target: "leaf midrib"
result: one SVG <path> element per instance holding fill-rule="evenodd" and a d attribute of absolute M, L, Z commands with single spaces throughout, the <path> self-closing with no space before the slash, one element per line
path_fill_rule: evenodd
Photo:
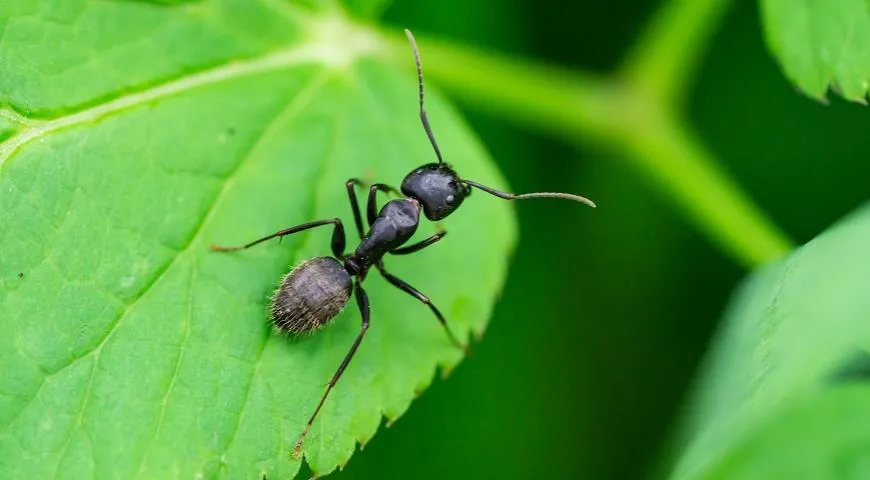
<path fill-rule="evenodd" d="M 308 41 L 262 55 L 241 59 L 229 59 L 219 65 L 175 78 L 113 99 L 76 112 L 49 120 L 27 119 L 26 127 L 0 144 L 0 173 L 8 160 L 14 156 L 22 147 L 35 140 L 57 131 L 93 122 L 122 111 L 209 85 L 216 84 L 233 79 L 262 73 L 279 71 L 307 64 L 321 64 L 335 70 L 348 69 L 358 59 L 373 54 L 382 48 L 377 36 L 370 30 L 352 24 L 338 17 L 330 17 L 322 20 L 311 29 Z M 16 118 L 26 119 L 16 113 Z M 357 39 L 349 42 L 348 38 Z"/>

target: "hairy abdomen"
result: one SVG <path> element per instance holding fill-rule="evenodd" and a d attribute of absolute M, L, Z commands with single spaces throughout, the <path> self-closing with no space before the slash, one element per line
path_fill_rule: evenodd
<path fill-rule="evenodd" d="M 347 305 L 352 289 L 352 278 L 337 259 L 330 257 L 316 257 L 299 265 L 284 277 L 279 288 L 275 293 L 272 303 L 271 314 L 273 324 L 280 331 L 295 335 L 311 332 L 325 325 L 337 315 Z"/>

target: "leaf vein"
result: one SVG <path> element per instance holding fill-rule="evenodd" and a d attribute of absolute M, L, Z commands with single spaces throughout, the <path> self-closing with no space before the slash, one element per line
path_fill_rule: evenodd
<path fill-rule="evenodd" d="M 161 401 L 161 411 L 156 426 L 155 432 L 151 439 L 139 465 L 137 476 L 141 475 L 146 462 L 145 461 L 153 448 L 154 443 L 161 433 L 165 416 L 167 404 L 179 374 L 184 355 L 189 339 L 193 313 L 193 304 L 194 286 L 196 274 L 196 262 L 194 261 L 190 268 L 188 284 L 188 309 L 183 328 L 183 337 L 170 381 L 165 394 Z"/>
<path fill-rule="evenodd" d="M 358 41 L 350 45 L 338 43 L 341 39 L 335 39 L 335 19 L 328 19 L 312 30 L 314 34 L 309 41 L 292 47 L 245 59 L 232 59 L 208 69 L 181 76 L 67 115 L 49 120 L 37 121 L 31 120 L 32 124 L 0 144 L 0 168 L 25 145 L 50 133 L 84 124 L 92 123 L 118 112 L 179 94 L 197 88 L 237 78 L 273 71 L 278 71 L 305 64 L 344 65 L 377 49 L 377 42 Z"/>
<path fill-rule="evenodd" d="M 271 136 L 279 126 L 297 114 L 314 98 L 316 94 L 325 83 L 329 76 L 327 70 L 325 72 L 313 78 L 309 82 L 282 111 L 280 111 L 264 129 L 262 133 L 245 156 L 239 163 L 230 176 L 234 177 L 237 172 L 254 157 L 267 138 Z M 158 427 L 148 447 L 140 462 L 139 472 L 141 473 L 148 455 L 159 435 L 161 425 L 171 387 L 171 384 L 164 398 Z M 217 199 L 213 202 L 212 208 L 206 218 L 202 223 L 196 236 L 198 237 L 202 230 L 202 226 L 208 223 L 215 206 L 219 204 L 228 188 L 229 181 L 227 181 Z M 254 364 L 256 370 L 264 350 L 266 342 L 264 340 Z M 189 296 L 189 307 L 192 308 L 192 291 Z M 190 248 L 186 248 L 182 253 L 186 253 Z M 174 374 L 178 374 L 178 364 Z M 253 373 L 248 388 L 253 381 Z M 191 269 L 196 268 L 195 263 Z M 192 240 L 191 244 L 196 243 Z M 173 384 L 175 376 L 173 376 Z"/>
<path fill-rule="evenodd" d="M 233 171 L 227 176 L 220 191 L 212 202 L 211 206 L 195 230 L 187 244 L 155 278 L 150 284 L 143 288 L 141 295 L 125 309 L 108 330 L 106 335 L 96 348 L 90 354 L 95 355 L 94 364 L 84 399 L 79 410 L 76 424 L 71 432 L 59 458 L 54 477 L 65 453 L 68 448 L 75 433 L 83 425 L 85 411 L 89 402 L 93 380 L 103 347 L 124 319 L 153 288 L 157 284 L 176 266 L 181 258 L 188 254 L 192 246 L 196 244 L 205 227 L 211 220 L 218 206 L 233 183 L 235 177 L 244 165 L 251 157 L 250 153 L 240 160 Z M 303 106 L 308 102 L 308 98 L 320 86 L 324 83 L 326 75 L 322 74 L 314 78 L 304 90 L 298 94 L 285 111 L 290 110 L 292 106 Z M 265 130 L 250 151 L 253 152 L 271 130 Z M 294 113 L 297 108 L 293 108 Z"/>
<path fill-rule="evenodd" d="M 330 148 L 329 152 L 325 157 L 320 170 L 317 176 L 320 179 L 315 181 L 317 185 L 314 190 L 314 199 L 308 217 L 313 218 L 318 209 L 318 204 L 317 199 L 322 197 L 321 193 L 325 187 L 323 185 L 331 164 L 335 161 L 336 146 L 341 144 L 341 138 L 344 131 L 342 128 L 336 128 L 336 138 L 330 144 Z M 251 389 L 258 373 L 261 362 L 261 358 L 269 341 L 264 341 L 255 362 L 255 367 L 250 380 L 248 383 L 244 397 L 245 401 L 239 413 L 235 427 L 231 436 L 222 451 L 220 457 L 223 462 L 223 457 L 232 445 L 238 432 L 241 423 L 241 419 L 248 401 Z M 297 245 L 292 254 L 294 258 L 290 263 L 295 265 L 296 261 L 296 254 L 305 248 L 305 240 L 309 237 L 306 235 Z M 279 442 L 277 455 L 280 455 L 282 435 L 279 426 Z M 268 382 L 265 384 L 274 399 L 274 394 Z M 273 416 L 280 421 L 280 413 L 275 413 Z"/>

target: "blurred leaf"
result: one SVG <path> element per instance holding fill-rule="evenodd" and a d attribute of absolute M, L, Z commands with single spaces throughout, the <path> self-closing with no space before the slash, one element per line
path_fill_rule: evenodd
<path fill-rule="evenodd" d="M 135 1 L 148 2 L 158 4 L 162 4 L 169 5 L 187 3 L 199 1 L 202 0 L 126 0 L 129 1 Z"/>
<path fill-rule="evenodd" d="M 789 258 L 758 271 L 739 292 L 713 349 L 709 367 L 704 373 L 694 402 L 689 427 L 690 446 L 678 465 L 674 478 L 797 478 L 786 473 L 803 472 L 800 478 L 844 478 L 836 471 L 847 462 L 858 461 L 857 454 L 870 448 L 870 430 L 859 420 L 867 415 L 855 413 L 858 403 L 865 412 L 870 400 L 870 391 L 866 382 L 870 369 L 870 298 L 867 287 L 870 283 L 870 204 L 793 253 Z"/>
<path fill-rule="evenodd" d="M 870 385 L 864 383 L 838 386 L 817 392 L 797 399 L 774 413 L 738 443 L 732 452 L 710 471 L 707 478 L 738 479 L 806 478 L 819 480 L 830 479 L 870 479 L 870 432 L 865 421 L 870 400 Z"/>
<path fill-rule="evenodd" d="M 319 335 L 292 342 L 271 333 L 265 313 L 270 292 L 290 266 L 312 256 L 329 254 L 329 230 L 321 228 L 234 254 L 209 252 L 209 243 L 238 244 L 293 224 L 338 216 L 344 220 L 351 246 L 356 239 L 343 181 L 355 175 L 395 184 L 411 169 L 435 158 L 417 118 L 415 77 L 410 55 L 402 71 L 376 57 L 377 36 L 332 17 L 283 3 L 219 0 L 169 8 L 148 3 L 58 0 L 13 2 L 0 11 L 5 31 L 0 51 L 0 105 L 9 105 L 0 118 L 24 118 L 18 132 L 0 144 L 0 456 L 0 477 L 149 478 L 183 477 L 288 478 L 300 467 L 289 455 L 292 445 L 359 330 L 359 314 L 353 304 Z M 372 301 L 372 325 L 354 361 L 325 406 L 306 443 L 306 455 L 315 473 L 325 473 L 348 461 L 357 442 L 371 439 L 384 415 L 395 420 L 430 382 L 437 365 L 454 366 L 461 358 L 427 308 L 373 274 L 365 284 Z M 515 226 L 509 203 L 477 196 L 443 224 L 451 234 L 440 244 L 411 257 L 387 259 L 389 268 L 431 297 L 461 336 L 482 332 L 505 275 L 505 258 L 514 244 Z M 484 151 L 453 111 L 433 94 L 428 108 L 444 152 L 468 178 L 504 185 Z M 424 221 L 417 236 L 430 235 L 435 228 Z"/>
<path fill-rule="evenodd" d="M 829 85 L 846 99 L 863 102 L 867 94 L 870 80 L 870 4 L 865 0 L 762 0 L 762 9 L 768 46 L 778 58 L 787 77 L 809 96 L 823 101 Z"/>
<path fill-rule="evenodd" d="M 18 123 L 10 117 L 6 117 L 0 113 L 0 140 L 3 140 L 14 134 L 18 127 Z"/>
<path fill-rule="evenodd" d="M 392 0 L 342 0 L 349 10 L 364 18 L 375 18 L 381 15 L 392 2 Z"/>

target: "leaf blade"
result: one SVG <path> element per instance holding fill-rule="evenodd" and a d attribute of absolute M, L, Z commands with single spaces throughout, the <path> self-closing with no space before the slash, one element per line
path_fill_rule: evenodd
<path fill-rule="evenodd" d="M 848 100 L 864 103 L 870 86 L 870 6 L 863 0 L 837 0 L 825 3 L 808 0 L 794 2 L 779 0 L 762 0 L 762 12 L 768 46 L 778 59 L 786 76 L 810 97 L 823 101 L 829 87 Z"/>
<path fill-rule="evenodd" d="M 673 478 L 722 478 L 719 471 L 740 471 L 744 474 L 788 470 L 789 465 L 758 460 L 766 454 L 776 456 L 774 438 L 783 439 L 777 431 L 790 421 L 789 431 L 813 431 L 825 417 L 788 413 L 808 409 L 827 416 L 826 398 L 839 398 L 843 380 L 853 374 L 855 353 L 866 352 L 870 333 L 865 321 L 870 302 L 863 289 L 868 275 L 865 267 L 870 254 L 865 241 L 870 231 L 870 207 L 865 206 L 780 262 L 768 266 L 753 275 L 735 298 L 696 390 L 684 436 L 686 448 L 673 474 Z M 818 468 L 836 460 L 838 442 L 853 435 L 846 430 L 832 430 L 829 437 L 813 437 L 822 455 L 801 460 Z"/>
<path fill-rule="evenodd" d="M 356 28 L 327 19 L 331 34 L 301 42 L 292 38 L 282 48 L 226 65 L 214 65 L 128 93 L 125 78 L 110 85 L 103 93 L 60 101 L 42 99 L 47 118 L 32 119 L 0 146 L 0 218 L 9 228 L 0 233 L 5 254 L 0 259 L 1 381 L 0 457 L 13 460 L 0 466 L 2 476 L 94 475 L 103 477 L 214 476 L 246 477 L 261 472 L 289 477 L 300 465 L 287 457 L 294 439 L 359 327 L 352 307 L 319 336 L 294 342 L 270 334 L 264 310 L 268 295 L 288 265 L 326 252 L 327 231 L 314 231 L 244 252 L 223 254 L 208 251 L 208 244 L 246 241 L 294 223 L 339 216 L 353 232 L 343 181 L 369 173 L 375 180 L 393 182 L 433 155 L 417 119 L 413 64 L 401 73 L 392 65 L 372 57 L 372 44 L 356 42 L 346 51 L 335 51 L 347 37 L 374 38 L 371 33 L 341 30 Z M 431 380 L 436 365 L 454 366 L 460 359 L 426 308 L 374 278 L 366 282 L 374 307 L 373 327 L 312 432 L 306 454 L 314 470 L 323 474 L 348 461 L 356 442 L 371 439 L 383 414 L 396 419 Z M 482 332 L 507 269 L 501 261 L 513 246 L 515 228 L 508 204 L 482 197 L 445 223 L 451 234 L 443 243 L 414 257 L 389 263 L 391 269 L 433 298 L 459 333 Z M 497 185 L 503 183 L 481 147 L 436 93 L 427 98 L 439 138 L 469 177 Z M 32 103 L 26 91 L 9 105 Z M 490 229 L 493 240 L 477 235 L 478 227 Z M 140 8 L 129 3 L 114 3 L 113 9 Z M 7 87 L 15 82 L 15 74 L 0 79 Z M 460 279 L 451 273 L 471 269 Z M 424 222 L 420 235 L 433 228 Z"/>

